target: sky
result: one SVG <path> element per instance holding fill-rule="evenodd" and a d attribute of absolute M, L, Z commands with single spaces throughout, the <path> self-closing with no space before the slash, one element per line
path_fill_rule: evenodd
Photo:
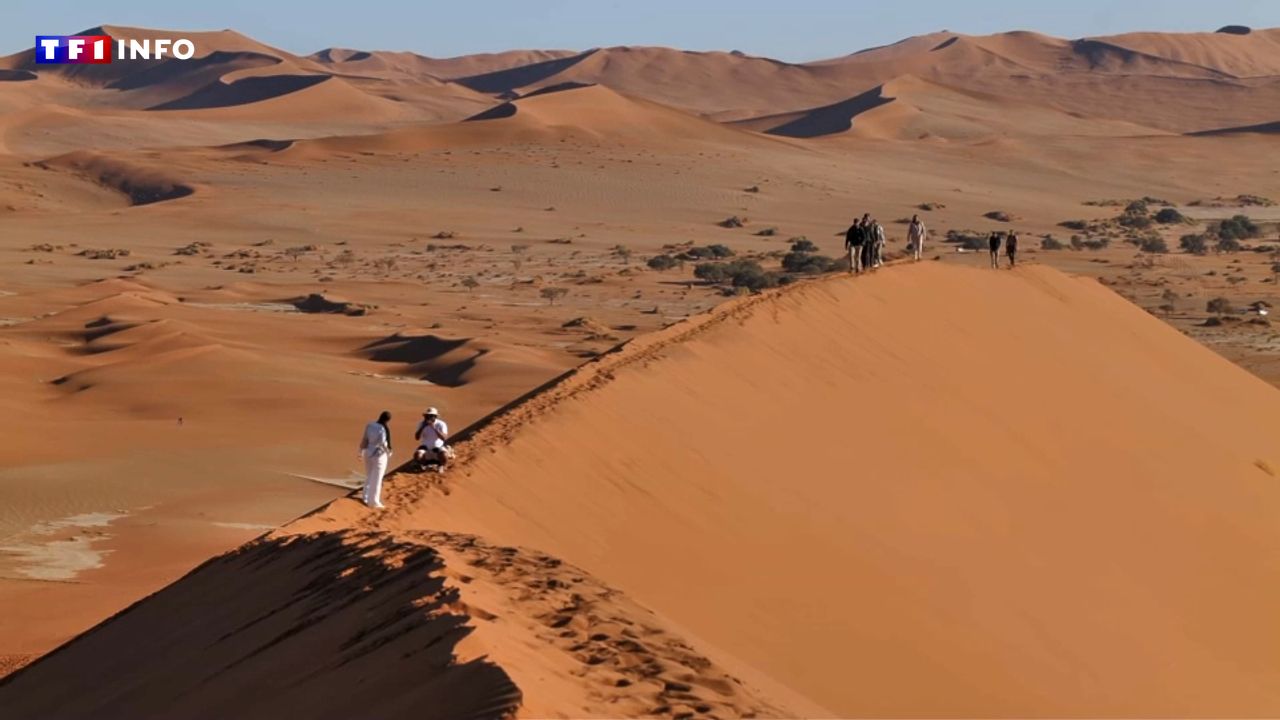
<path fill-rule="evenodd" d="M 974 34 L 1028 29 L 1070 38 L 1143 30 L 1166 31 L 1211 31 L 1231 23 L 1259 28 L 1280 26 L 1280 0 L 1072 0 L 1047 3 L 1032 0 L 913 0 L 909 2 L 874 0 L 476 0 L 348 0 L 320 3 L 309 0 L 118 1 L 102 0 L 4 0 L 0 7 L 0 56 L 31 47 L 35 34 L 69 34 L 101 24 L 196 30 L 234 29 L 268 44 L 302 55 L 331 46 L 370 50 L 408 50 L 437 57 L 520 48 L 575 49 L 619 45 L 661 45 L 693 50 L 734 50 L 795 62 L 838 56 L 920 34 L 942 30 Z"/>

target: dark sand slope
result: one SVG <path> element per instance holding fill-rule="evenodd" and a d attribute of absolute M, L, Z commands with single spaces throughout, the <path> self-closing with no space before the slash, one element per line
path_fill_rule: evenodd
<path fill-rule="evenodd" d="M 0 683 L 0 703 L 5 718 L 269 718 L 288 717 L 311 718 L 480 718 L 507 715 L 519 704 L 519 692 L 503 670 L 482 659 L 457 663 L 453 649 L 469 631 L 466 615 L 454 610 L 457 591 L 445 585 L 440 557 L 426 546 L 395 542 L 377 534 L 327 533 L 259 541 L 205 564 L 186 577 Z"/>

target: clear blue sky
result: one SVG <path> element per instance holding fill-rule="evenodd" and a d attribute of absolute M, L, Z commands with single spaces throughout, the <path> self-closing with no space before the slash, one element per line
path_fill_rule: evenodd
<path fill-rule="evenodd" d="M 1024 28 L 1070 38 L 1138 30 L 1211 31 L 1225 24 L 1280 27 L 1280 0 L 1015 0 L 633 0 L 626 2 L 610 0 L 342 0 L 333 3 L 298 0 L 0 0 L 0 56 L 32 46 L 35 34 L 67 34 L 103 23 L 179 29 L 235 29 L 267 43 L 300 54 L 334 46 L 371 50 L 410 50 L 435 57 L 518 48 L 585 48 L 615 45 L 663 45 L 689 49 L 739 50 L 794 62 L 836 56 L 914 35 L 944 29 L 975 35 Z"/>

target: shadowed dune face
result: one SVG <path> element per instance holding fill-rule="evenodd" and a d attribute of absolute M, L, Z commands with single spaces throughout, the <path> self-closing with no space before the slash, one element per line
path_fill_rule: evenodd
<path fill-rule="evenodd" d="M 191 110 L 244 105 L 300 91 L 331 79 L 328 75 L 277 75 L 268 77 L 248 77 L 228 83 L 220 81 L 208 85 L 185 97 L 155 106 L 152 110 Z"/>
<path fill-rule="evenodd" d="M 95 631 L 0 682 L 0 702 L 7 718 L 100 717 L 274 718 L 283 716 L 317 718 L 400 717 L 452 719 L 493 718 L 511 714 L 521 696 L 506 673 L 485 659 L 458 661 L 455 647 L 471 631 L 466 614 L 456 611 L 457 590 L 446 585 L 439 555 L 425 546 L 396 542 L 376 534 L 324 533 L 260 540 L 207 563 L 168 588 L 114 617 Z"/>
<path fill-rule="evenodd" d="M 130 205 L 137 206 L 178 199 L 191 195 L 196 191 L 192 185 L 174 178 L 168 171 L 138 165 L 134 163 L 87 151 L 78 151 L 40 163 L 41 167 L 63 168 L 83 176 L 103 187 L 119 192 L 127 198 Z"/>
<path fill-rule="evenodd" d="M 459 450 L 470 461 L 444 498 L 407 479 L 392 482 L 393 527 L 465 528 L 499 542 L 534 546 L 582 566 L 678 623 L 705 642 L 807 697 L 831 714 L 854 716 L 1150 716 L 1274 714 L 1280 708 L 1276 557 L 1280 557 L 1280 490 L 1270 469 L 1280 463 L 1280 398 L 1273 389 L 1098 285 L 1034 266 L 1009 274 L 922 264 L 854 281 L 831 280 L 723 309 L 713 321 L 641 340 L 493 422 Z"/>
<path fill-rule="evenodd" d="M 800 138 L 809 138 L 846 132 L 853 127 L 854 119 L 860 114 L 894 101 L 892 97 L 885 97 L 883 85 L 848 100 L 811 111 L 798 118 L 767 130 L 769 134 Z"/>

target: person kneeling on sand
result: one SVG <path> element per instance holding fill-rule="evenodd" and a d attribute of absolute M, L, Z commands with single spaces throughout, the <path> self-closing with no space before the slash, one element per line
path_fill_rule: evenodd
<path fill-rule="evenodd" d="M 437 472 L 443 472 L 452 454 L 451 448 L 447 446 L 446 442 L 448 438 L 448 426 L 439 416 L 439 411 L 432 406 L 424 412 L 422 421 L 415 432 L 415 439 L 419 441 L 419 446 L 415 452 L 415 459 L 421 466 L 433 462 Z"/>
<path fill-rule="evenodd" d="M 908 239 L 915 261 L 921 261 L 927 232 L 924 223 L 919 219 L 918 215 L 913 215 L 911 222 L 908 229 Z"/>
<path fill-rule="evenodd" d="M 390 412 L 383 411 L 377 420 L 367 425 L 360 443 L 360 450 L 366 466 L 366 476 L 363 488 L 363 502 L 368 506 L 374 508 L 384 508 L 381 499 L 381 489 L 389 458 L 392 452 L 389 425 L 392 416 Z"/>

